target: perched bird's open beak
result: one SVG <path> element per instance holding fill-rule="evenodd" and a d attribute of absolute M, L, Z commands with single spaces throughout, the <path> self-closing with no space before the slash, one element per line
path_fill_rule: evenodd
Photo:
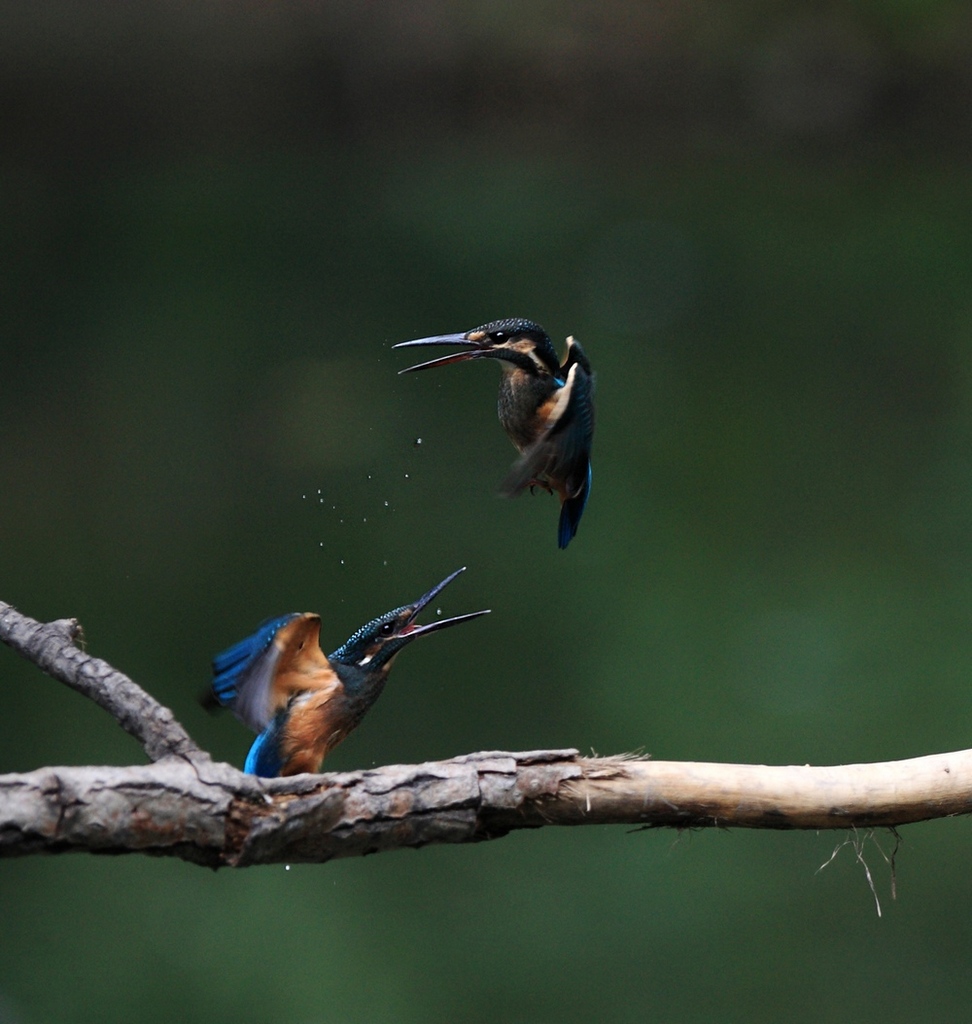
<path fill-rule="evenodd" d="M 427 624 L 419 624 L 414 621 L 420 612 L 450 583 L 465 570 L 465 566 L 452 573 L 416 601 L 411 607 L 411 612 L 405 623 L 397 632 L 398 636 L 411 638 L 433 632 L 449 626 L 476 618 L 489 613 L 489 609 L 469 613 L 445 619 L 439 619 Z"/>

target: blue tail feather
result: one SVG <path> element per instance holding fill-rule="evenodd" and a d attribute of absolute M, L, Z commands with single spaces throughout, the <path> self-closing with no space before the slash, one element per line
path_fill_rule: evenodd
<path fill-rule="evenodd" d="M 588 500 L 592 478 L 591 468 L 588 464 L 587 475 L 584 485 L 579 494 L 564 501 L 561 507 L 558 530 L 558 545 L 560 549 L 565 549 L 576 534 L 580 521 Z"/>

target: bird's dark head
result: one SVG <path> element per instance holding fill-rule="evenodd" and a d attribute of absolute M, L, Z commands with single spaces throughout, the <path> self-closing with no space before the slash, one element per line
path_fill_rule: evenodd
<path fill-rule="evenodd" d="M 465 350 L 408 367 L 402 373 L 481 358 L 493 358 L 502 360 L 505 366 L 518 368 L 530 374 L 558 374 L 559 363 L 551 341 L 544 329 L 534 322 L 519 317 L 489 322 L 468 332 L 435 336 L 399 343 L 394 348 L 433 346 L 462 346 Z"/>
<path fill-rule="evenodd" d="M 452 573 L 414 602 L 392 610 L 362 626 L 340 647 L 327 657 L 346 687 L 352 690 L 387 673 L 395 656 L 416 638 L 487 614 L 489 610 L 482 610 L 420 625 L 416 620 L 420 612 L 450 583 L 464 570 L 464 566 Z"/>

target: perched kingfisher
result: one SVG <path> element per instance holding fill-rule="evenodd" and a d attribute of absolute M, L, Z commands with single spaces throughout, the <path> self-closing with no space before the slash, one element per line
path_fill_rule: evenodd
<path fill-rule="evenodd" d="M 489 358 L 501 360 L 502 375 L 498 401 L 498 418 L 521 455 L 502 484 L 503 492 L 514 496 L 537 486 L 559 495 L 561 503 L 557 545 L 565 549 L 575 535 L 592 487 L 590 457 L 594 425 L 594 376 L 585 353 L 573 337 L 568 337 L 565 358 L 559 362 L 550 338 L 541 326 L 526 319 L 513 318 L 490 322 L 465 333 L 440 335 L 399 343 L 394 348 L 429 346 L 462 346 L 465 350 L 405 368 L 400 374 L 475 359 Z"/>
<path fill-rule="evenodd" d="M 229 707 L 238 718 L 258 734 L 247 756 L 243 771 L 266 778 L 319 771 L 324 758 L 357 726 L 383 690 L 394 658 L 413 639 L 489 613 L 487 609 L 419 625 L 416 616 L 465 569 L 460 567 L 416 601 L 392 610 L 364 625 L 327 657 L 320 648 L 321 617 L 313 613 L 291 613 L 265 622 L 253 634 L 216 656 L 213 661 L 212 699 L 219 705 Z"/>

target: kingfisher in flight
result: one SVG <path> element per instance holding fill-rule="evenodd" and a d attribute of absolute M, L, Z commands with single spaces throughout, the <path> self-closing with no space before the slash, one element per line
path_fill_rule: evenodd
<path fill-rule="evenodd" d="M 519 317 L 490 322 L 467 332 L 434 336 L 395 344 L 394 348 L 433 346 L 460 346 L 464 350 L 411 366 L 398 372 L 405 373 L 476 359 L 499 359 L 502 372 L 498 401 L 498 418 L 520 455 L 500 488 L 511 497 L 538 486 L 559 496 L 561 504 L 557 546 L 565 549 L 576 533 L 589 496 L 592 477 L 590 459 L 594 426 L 594 374 L 581 345 L 572 337 L 568 337 L 565 357 L 560 363 L 548 334 L 537 324 Z"/>
<path fill-rule="evenodd" d="M 253 634 L 214 657 L 211 702 L 231 709 L 238 719 L 258 734 L 243 765 L 246 773 L 264 777 L 288 776 L 304 772 L 318 772 L 326 756 L 356 727 L 383 691 L 394 657 L 416 638 L 488 614 L 486 609 L 419 625 L 415 619 L 465 568 L 459 568 L 412 603 L 394 609 L 365 624 L 327 657 L 320 647 L 321 616 L 313 613 L 292 613 L 266 621 Z"/>

